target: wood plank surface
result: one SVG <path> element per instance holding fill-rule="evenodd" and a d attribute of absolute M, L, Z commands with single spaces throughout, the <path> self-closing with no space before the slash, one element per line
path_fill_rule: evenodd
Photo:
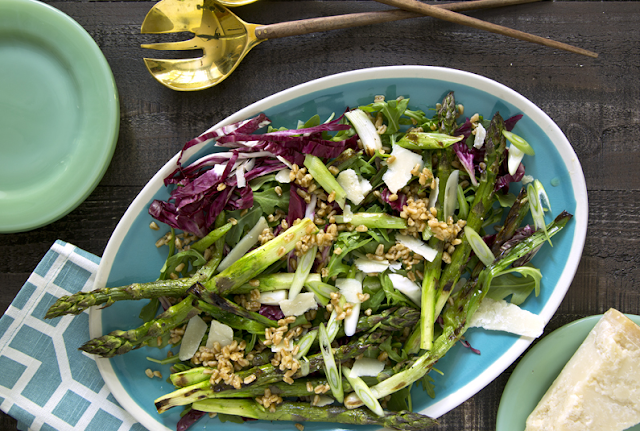
<path fill-rule="evenodd" d="M 45 1 L 78 21 L 97 42 L 112 68 L 120 96 L 121 121 L 119 138 L 113 161 L 96 190 L 75 211 L 48 226 L 29 232 L 0 235 L 0 313 L 4 312 L 44 254 L 57 238 L 101 256 L 112 232 L 126 208 L 149 179 L 188 140 L 248 104 L 292 86 L 335 73 L 375 66 L 412 64 L 444 66 L 480 74 L 514 89 L 539 106 L 559 125 L 575 149 L 586 176 L 589 199 L 588 234 L 581 263 L 568 293 L 544 334 L 583 316 L 602 313 L 612 306 L 625 313 L 640 314 L 640 172 L 640 10 L 639 2 L 546 2 L 468 13 L 477 18 L 599 52 L 596 60 L 425 17 L 378 25 L 266 41 L 254 48 L 226 81 L 210 89 L 189 93 L 174 92 L 158 84 L 147 71 L 141 58 L 155 53 L 142 49 L 139 44 L 167 39 L 155 35 L 140 35 L 140 25 L 153 1 Z M 234 10 L 247 22 L 266 24 L 288 20 L 387 9 L 374 1 L 261 1 Z M 494 431 L 500 396 L 514 366 L 510 367 L 492 383 L 459 407 L 442 417 L 434 431 Z M 0 430 L 16 431 L 16 422 L 4 413 L 0 414 Z M 172 53 L 159 53 L 169 59 Z"/>

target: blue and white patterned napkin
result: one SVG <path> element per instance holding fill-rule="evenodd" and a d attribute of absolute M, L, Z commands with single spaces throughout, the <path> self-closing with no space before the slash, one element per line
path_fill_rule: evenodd
<path fill-rule="evenodd" d="M 64 316 L 53 319 L 43 319 L 47 309 L 61 296 L 92 289 L 100 258 L 63 241 L 57 241 L 44 257 L 0 320 L 0 409 L 19 421 L 19 429 L 39 431 L 57 430 L 126 431 L 141 431 L 146 430 L 118 404 L 103 380 L 92 356 L 78 350 L 79 346 L 89 339 L 88 313 L 84 312 L 77 316 Z"/>

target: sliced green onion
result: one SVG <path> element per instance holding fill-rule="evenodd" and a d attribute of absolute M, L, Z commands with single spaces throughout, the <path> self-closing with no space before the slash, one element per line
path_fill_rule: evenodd
<path fill-rule="evenodd" d="M 510 175 L 515 175 L 520 164 L 525 154 L 524 152 L 514 145 L 511 145 L 508 150 L 508 171 Z"/>
<path fill-rule="evenodd" d="M 312 247 L 299 258 L 294 277 L 289 290 L 288 300 L 293 300 L 300 292 L 304 284 L 307 277 L 310 273 L 313 265 L 318 247 L 317 245 Z"/>
<path fill-rule="evenodd" d="M 299 358 L 296 359 L 301 359 L 300 364 L 300 372 L 302 377 L 303 377 L 307 376 L 310 372 L 310 362 L 306 356 Z"/>
<path fill-rule="evenodd" d="M 373 123 L 365 112 L 359 109 L 355 109 L 345 113 L 345 117 L 349 120 L 351 124 L 356 131 L 368 155 L 372 155 L 382 149 L 382 142 L 374 124 Z"/>
<path fill-rule="evenodd" d="M 546 206 L 546 207 L 550 212 L 551 210 L 550 201 L 545 189 L 544 188 L 541 182 L 537 179 L 535 179 L 533 184 L 534 186 L 535 191 L 542 206 Z"/>
<path fill-rule="evenodd" d="M 324 189 L 327 194 L 334 192 L 335 202 L 343 209 L 346 201 L 346 192 L 339 184 L 336 179 L 331 173 L 321 159 L 310 154 L 307 154 L 304 161 L 304 165 L 319 185 Z"/>
<path fill-rule="evenodd" d="M 469 210 L 469 204 L 466 199 L 464 193 L 463 189 L 459 183 L 457 189 L 457 199 L 459 210 L 459 215 L 458 213 L 459 218 L 465 220 L 468 218 Z"/>
<path fill-rule="evenodd" d="M 356 213 L 345 219 L 344 215 L 334 215 L 336 222 L 340 224 L 347 222 L 355 226 L 363 225 L 369 228 L 398 229 L 407 229 L 407 223 L 405 219 L 384 213 Z"/>
<path fill-rule="evenodd" d="M 485 266 L 490 266 L 496 258 L 488 246 L 476 231 L 468 226 L 464 226 L 464 232 L 466 237 L 472 249 Z"/>
<path fill-rule="evenodd" d="M 536 192 L 534 187 L 531 183 L 527 185 L 527 194 L 529 198 L 530 202 L 530 207 L 531 213 L 534 223 L 534 227 L 537 229 L 543 229 L 545 233 L 547 240 L 551 246 L 553 246 L 549 236 L 547 230 L 544 217 L 544 211 L 542 205 L 540 201 L 540 196 Z"/>
<path fill-rule="evenodd" d="M 443 133 L 425 132 L 409 132 L 402 137 L 396 144 L 400 146 L 412 150 L 434 150 L 446 148 L 462 140 L 464 137 L 463 135 L 457 136 L 452 136 Z"/>
<path fill-rule="evenodd" d="M 457 191 L 459 176 L 459 170 L 454 170 L 450 174 L 445 187 L 445 193 L 443 207 L 444 220 L 446 223 L 449 219 L 449 217 L 453 217 L 456 208 L 457 200 Z"/>
<path fill-rule="evenodd" d="M 326 377 L 334 397 L 338 402 L 342 403 L 344 399 L 344 394 L 343 390 L 341 373 L 336 365 L 331 346 L 326 329 L 323 323 L 320 323 L 319 328 L 319 342 L 324 364 L 324 369 Z"/>
<path fill-rule="evenodd" d="M 318 334 L 318 330 L 312 330 L 306 334 L 301 338 L 297 344 L 299 346 L 299 350 L 295 357 L 297 360 L 307 355 L 315 340 Z"/>
<path fill-rule="evenodd" d="M 514 146 L 516 147 L 525 154 L 533 156 L 535 152 L 528 142 L 520 136 L 508 131 L 504 130 L 503 129 L 502 133 L 505 138 Z"/>
<path fill-rule="evenodd" d="M 230 266 L 246 254 L 259 240 L 259 236 L 263 230 L 269 227 L 266 220 L 263 215 L 255 225 L 238 243 L 227 255 L 220 263 L 218 266 L 218 271 L 222 271 Z"/>
<path fill-rule="evenodd" d="M 161 360 L 150 357 L 145 357 L 148 361 L 163 365 L 168 364 L 177 363 L 175 362 L 180 362 L 179 356 L 178 355 L 174 355 L 169 357 L 162 359 Z"/>
<path fill-rule="evenodd" d="M 384 412 L 380 404 L 364 381 L 360 378 L 355 376 L 351 377 L 351 370 L 347 367 L 342 367 L 343 374 L 351 385 L 355 393 L 366 406 L 373 412 L 379 416 L 384 416 Z"/>

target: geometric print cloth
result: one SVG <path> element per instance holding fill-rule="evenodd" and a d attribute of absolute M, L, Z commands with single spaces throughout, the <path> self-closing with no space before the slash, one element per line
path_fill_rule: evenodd
<path fill-rule="evenodd" d="M 61 296 L 92 289 L 100 258 L 62 241 L 56 241 L 38 265 L 0 320 L 0 409 L 18 420 L 20 430 L 49 431 L 83 430 L 92 431 L 145 431 L 143 427 L 119 405 L 106 386 L 92 357 L 76 348 L 89 338 L 88 311 L 75 316 L 67 315 L 52 319 L 43 319 L 47 309 Z"/>

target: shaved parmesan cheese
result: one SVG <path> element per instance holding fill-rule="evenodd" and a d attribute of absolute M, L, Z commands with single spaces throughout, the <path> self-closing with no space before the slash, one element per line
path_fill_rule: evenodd
<path fill-rule="evenodd" d="M 293 342 L 285 343 L 284 340 L 282 341 L 276 345 L 272 345 L 271 347 L 271 351 L 275 353 L 275 352 L 279 352 L 283 350 L 286 351 L 293 351 L 295 345 Z"/>
<path fill-rule="evenodd" d="M 421 240 L 412 236 L 408 235 L 402 235 L 398 234 L 400 235 L 396 235 L 396 242 L 403 245 L 408 248 L 415 253 L 420 255 L 430 262 L 433 261 L 437 254 L 437 250 L 434 249 Z"/>
<path fill-rule="evenodd" d="M 359 177 L 353 169 L 347 169 L 339 173 L 337 177 L 337 181 L 340 186 L 344 189 L 346 193 L 346 197 L 352 202 L 357 205 L 364 199 L 364 195 L 362 190 Z"/>
<path fill-rule="evenodd" d="M 484 143 L 486 136 L 486 130 L 481 123 L 477 123 L 475 130 L 474 144 L 473 144 L 475 148 L 480 149 L 484 144 Z"/>
<path fill-rule="evenodd" d="M 207 329 L 207 324 L 200 317 L 196 315 L 189 320 L 183 336 L 179 353 L 179 360 L 184 361 L 189 360 L 195 354 L 198 349 Z"/>
<path fill-rule="evenodd" d="M 358 297 L 358 293 L 362 293 L 362 287 L 361 282 L 355 279 L 341 278 L 343 279 L 336 279 L 335 285 L 340 291 L 347 301 L 351 303 L 361 303 Z"/>
<path fill-rule="evenodd" d="M 218 342 L 222 348 L 223 346 L 230 345 L 233 341 L 233 329 L 227 325 L 212 319 L 210 326 L 209 334 L 207 340 L 206 347 L 213 348 L 214 343 Z"/>
<path fill-rule="evenodd" d="M 522 309 L 516 305 L 503 300 L 494 300 L 485 296 L 478 309 L 471 319 L 470 327 L 481 327 L 485 329 L 492 330 L 504 331 L 527 337 L 536 338 L 540 336 L 543 332 L 545 324 L 544 320 L 539 316 L 528 311 Z"/>
<path fill-rule="evenodd" d="M 291 170 L 287 168 L 284 168 L 276 173 L 275 177 L 276 181 L 277 181 L 282 184 L 287 184 L 291 182 L 290 176 Z"/>
<path fill-rule="evenodd" d="M 303 314 L 307 311 L 313 309 L 317 309 L 318 305 L 313 292 L 298 293 L 294 299 L 287 299 L 280 302 L 280 307 L 282 311 L 285 316 L 299 316 Z"/>
<path fill-rule="evenodd" d="M 275 290 L 277 291 L 265 292 L 261 292 L 260 297 L 258 301 L 262 304 L 269 305 L 279 305 L 281 301 L 288 299 L 288 290 Z"/>
<path fill-rule="evenodd" d="M 363 357 L 362 358 L 356 359 L 351 370 L 351 377 L 376 376 L 383 371 L 385 364 L 376 359 Z"/>
<path fill-rule="evenodd" d="M 319 407 L 323 407 L 327 405 L 333 404 L 334 400 L 334 399 L 326 395 L 318 395 L 318 398 L 314 398 L 313 406 Z"/>
<path fill-rule="evenodd" d="M 380 273 L 386 270 L 389 266 L 389 260 L 384 260 L 380 261 L 369 259 L 365 257 L 359 257 L 354 262 L 358 270 L 368 274 L 376 273 Z"/>
<path fill-rule="evenodd" d="M 360 178 L 360 187 L 362 191 L 362 194 L 366 197 L 367 194 L 372 190 L 372 186 L 370 182 L 366 179 L 364 178 Z"/>
<path fill-rule="evenodd" d="M 421 303 L 421 287 L 419 286 L 408 278 L 402 275 L 398 274 L 388 274 L 389 277 L 395 289 L 401 292 L 414 302 L 415 304 L 420 305 Z"/>
<path fill-rule="evenodd" d="M 416 165 L 419 165 L 419 170 L 422 170 L 424 165 L 421 155 L 415 153 L 398 145 L 393 144 L 391 156 L 395 156 L 395 161 L 386 163 L 388 168 L 383 176 L 383 180 L 391 192 L 391 193 L 395 193 L 407 184 L 412 177 L 411 171 L 413 170 Z"/>
<path fill-rule="evenodd" d="M 345 335 L 351 336 L 355 333 L 359 317 L 360 307 L 361 302 L 358 294 L 362 294 L 362 282 L 356 279 L 337 279 L 335 283 L 336 286 L 347 301 L 353 305 L 351 314 L 345 317 L 344 322 Z"/>

